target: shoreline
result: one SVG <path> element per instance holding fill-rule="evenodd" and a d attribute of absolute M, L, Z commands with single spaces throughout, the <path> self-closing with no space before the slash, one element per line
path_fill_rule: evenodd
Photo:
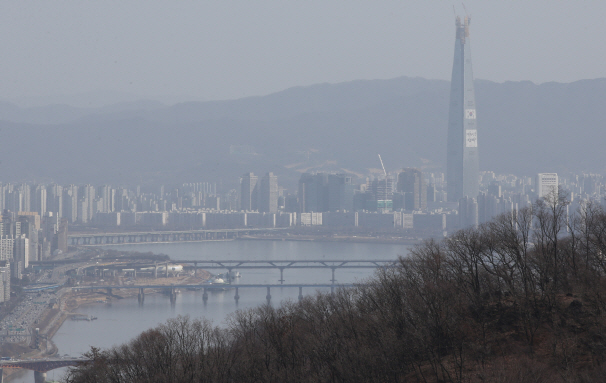
<path fill-rule="evenodd" d="M 53 338 L 67 320 L 76 315 L 83 315 L 77 312 L 80 307 L 97 304 L 106 304 L 112 300 L 107 301 L 108 295 L 102 291 L 103 286 L 99 286 L 99 291 L 76 292 L 71 290 L 71 287 L 63 287 L 57 292 L 60 296 L 59 300 L 59 305 L 46 310 L 40 315 L 38 327 L 40 335 L 44 335 L 42 342 L 47 341 L 46 346 L 41 349 L 30 349 L 31 341 L 24 343 L 18 343 L 14 345 L 22 350 L 27 350 L 27 352 L 22 354 L 22 358 L 35 359 L 46 358 L 60 355 L 60 348 L 53 342 Z M 165 285 L 169 288 L 171 283 L 177 282 L 184 283 L 200 283 L 204 280 L 210 278 L 211 274 L 205 270 L 198 270 L 197 276 L 189 275 L 178 277 L 152 279 L 157 284 Z M 19 369 L 4 369 L 4 375 L 5 381 L 9 382 L 25 374 L 27 370 Z M 117 299 L 132 298 L 138 296 L 138 289 L 126 289 L 117 294 L 112 294 L 112 299 Z M 148 289 L 145 295 L 162 293 L 162 289 Z M 149 284 L 152 278 L 139 278 L 138 281 L 142 284 Z M 66 290 L 60 294 L 61 289 Z"/>
<path fill-rule="evenodd" d="M 63 287 L 72 291 L 65 291 L 61 298 L 61 309 L 49 309 L 52 310 L 57 310 L 43 332 L 41 327 L 40 334 L 44 333 L 51 342 L 54 335 L 58 332 L 65 321 L 75 315 L 81 315 L 77 311 L 80 307 L 89 305 L 100 304 L 106 304 L 113 299 L 122 299 L 136 297 L 138 294 L 138 289 L 125 289 L 118 294 L 113 294 L 110 296 L 101 291 L 104 287 L 103 285 L 96 285 L 100 291 L 75 292 L 69 287 Z M 162 277 L 156 278 L 139 278 L 137 284 L 145 285 L 151 283 L 164 285 L 168 288 L 176 282 L 183 284 L 188 284 L 192 283 L 199 284 L 211 277 L 211 273 L 205 270 L 198 270 L 197 275 L 190 275 L 179 277 L 172 277 L 166 278 Z M 144 294 L 157 294 L 162 293 L 161 289 L 148 289 Z M 52 345 L 59 351 L 58 346 Z"/>
<path fill-rule="evenodd" d="M 40 328 L 40 334 L 44 336 L 40 342 L 41 350 L 35 349 L 23 354 L 23 357 L 32 359 L 53 357 L 65 353 L 53 340 L 66 321 L 76 315 L 81 307 L 102 303 L 109 303 L 112 299 L 133 298 L 138 295 L 138 289 L 128 289 L 120 290 L 109 298 L 104 289 L 104 285 L 99 285 L 93 282 L 100 289 L 91 291 L 72 291 L 70 287 L 63 287 L 57 290 L 57 303 L 43 312 L 39 318 L 39 323 L 36 327 Z M 140 242 L 128 244 L 107 244 L 86 246 L 82 247 L 109 247 L 119 245 L 170 244 L 178 244 L 186 242 L 224 242 L 237 240 L 244 241 L 266 241 L 319 242 L 383 244 L 392 245 L 405 245 L 409 246 L 419 243 L 419 239 L 387 238 L 356 236 L 297 234 L 288 234 L 290 235 L 248 236 L 232 239 L 193 241 L 147 242 Z M 134 281 L 134 285 L 162 284 L 162 285 L 199 283 L 204 279 L 208 279 L 212 275 L 208 271 L 199 269 L 196 276 L 187 274 L 176 277 L 167 278 L 139 277 Z M 106 278 L 105 285 L 131 284 L 133 280 L 121 275 L 110 279 Z M 19 377 L 19 370 L 7 370 L 4 375 L 10 382 L 10 376 Z M 164 289 L 148 289 L 145 295 L 162 293 Z M 21 347 L 28 348 L 32 342 L 27 343 L 20 343 Z M 82 284 L 87 285 L 89 281 Z"/>

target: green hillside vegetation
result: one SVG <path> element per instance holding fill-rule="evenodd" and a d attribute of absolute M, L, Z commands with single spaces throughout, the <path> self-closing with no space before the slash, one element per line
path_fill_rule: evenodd
<path fill-rule="evenodd" d="M 462 230 L 441 241 L 429 240 L 402 257 L 397 267 L 379 271 L 367 284 L 284 304 L 276 308 L 266 305 L 236 313 L 225 328 L 215 327 L 206 321 L 180 317 L 145 332 L 126 344 L 106 350 L 92 349 L 88 355 L 93 361 L 71 370 L 65 381 L 72 383 L 99 382 L 488 382 L 602 382 L 606 373 L 606 213 L 598 203 L 589 203 L 567 218 L 567 200 L 561 195 L 536 202 L 532 207 L 502 215 L 476 229 Z"/>

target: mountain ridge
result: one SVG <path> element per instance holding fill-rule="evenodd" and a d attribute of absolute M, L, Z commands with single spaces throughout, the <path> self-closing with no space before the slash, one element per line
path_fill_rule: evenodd
<path fill-rule="evenodd" d="M 449 81 L 400 77 L 388 80 L 361 80 L 336 84 L 318 84 L 306 87 L 295 87 L 266 96 L 247 97 L 239 100 L 190 102 L 167 106 L 155 102 L 129 103 L 101 109 L 72 110 L 53 106 L 41 109 L 28 120 L 20 117 L 10 106 L 0 103 L 0 181 L 23 179 L 22 175 L 61 182 L 106 182 L 110 183 L 139 182 L 187 182 L 197 180 L 221 180 L 228 185 L 237 184 L 238 176 L 247 171 L 263 172 L 272 171 L 294 187 L 301 171 L 329 162 L 362 174 L 377 166 L 377 153 L 381 154 L 389 171 L 408 166 L 422 167 L 427 171 L 444 171 L 449 90 Z M 478 120 L 481 170 L 531 175 L 537 172 L 603 171 L 606 155 L 600 145 L 606 138 L 603 127 L 606 117 L 606 109 L 602 107 L 606 92 L 606 78 L 573 82 L 535 84 L 529 81 L 497 83 L 484 80 L 475 81 Z M 253 147 L 257 156 L 230 154 L 230 148 L 243 145 Z M 27 148 L 27 160 L 23 156 L 23 147 Z M 300 167 L 285 167 L 302 162 Z"/>

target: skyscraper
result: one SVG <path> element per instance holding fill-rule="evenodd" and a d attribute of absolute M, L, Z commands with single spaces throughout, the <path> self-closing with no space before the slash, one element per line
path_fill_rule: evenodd
<path fill-rule="evenodd" d="M 270 172 L 261 178 L 258 189 L 258 211 L 260 212 L 277 213 L 278 209 L 278 183 L 277 176 Z"/>
<path fill-rule="evenodd" d="M 328 174 L 320 173 L 317 174 L 303 173 L 299 181 L 298 193 L 299 205 L 299 212 L 323 212 L 328 210 Z"/>
<path fill-rule="evenodd" d="M 420 170 L 412 168 L 408 168 L 403 170 L 398 174 L 397 189 L 398 192 L 404 193 L 404 206 L 406 210 L 423 210 L 427 208 L 427 188 L 423 174 Z"/>
<path fill-rule="evenodd" d="M 479 193 L 479 169 L 478 138 L 476 120 L 476 111 L 469 37 L 469 27 L 470 19 L 465 17 L 463 24 L 458 16 L 456 22 L 456 35 L 451 86 L 447 151 L 447 196 L 449 201 L 456 202 L 465 196 L 475 198 Z"/>
<path fill-rule="evenodd" d="M 328 211 L 353 211 L 354 189 L 355 187 L 352 181 L 352 177 L 347 174 L 330 174 L 328 177 Z"/>
<path fill-rule="evenodd" d="M 257 210 L 258 194 L 258 190 L 257 185 L 258 177 L 253 174 L 255 173 L 245 173 L 241 178 L 241 183 L 240 202 L 241 210 L 249 211 L 253 211 Z"/>

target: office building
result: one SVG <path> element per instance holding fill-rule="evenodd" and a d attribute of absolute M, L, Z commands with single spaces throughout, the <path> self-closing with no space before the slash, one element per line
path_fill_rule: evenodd
<path fill-rule="evenodd" d="M 276 213 L 278 212 L 278 195 L 279 193 L 277 176 L 270 172 L 261 178 L 258 192 L 258 204 L 257 204 L 259 212 Z"/>
<path fill-rule="evenodd" d="M 320 173 L 317 174 L 303 173 L 299 181 L 298 193 L 299 205 L 299 212 L 303 213 L 314 212 L 323 212 L 328 210 L 328 174 Z"/>
<path fill-rule="evenodd" d="M 403 194 L 405 210 L 425 210 L 427 207 L 427 188 L 423 174 L 420 170 L 412 168 L 403 169 L 398 175 L 397 186 L 397 191 Z"/>
<path fill-rule="evenodd" d="M 14 250 L 13 261 L 16 263 L 20 263 L 24 269 L 28 268 L 29 264 L 29 252 L 30 248 L 29 239 L 23 233 L 22 235 L 14 239 Z"/>
<path fill-rule="evenodd" d="M 352 176 L 345 174 L 330 174 L 328 177 L 328 207 L 327 211 L 335 212 L 338 211 L 353 211 L 354 205 L 354 192 L 355 186 L 352 181 Z"/>
<path fill-rule="evenodd" d="M 246 211 L 253 211 L 257 210 L 258 196 L 258 191 L 257 187 L 258 177 L 253 174 L 255 173 L 246 173 L 241 177 L 240 182 L 240 209 Z"/>

